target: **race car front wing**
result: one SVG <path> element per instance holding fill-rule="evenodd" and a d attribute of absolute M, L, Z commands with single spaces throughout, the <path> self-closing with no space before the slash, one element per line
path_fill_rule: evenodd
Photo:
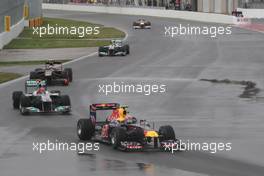
<path fill-rule="evenodd" d="M 172 148 L 175 152 L 175 148 L 178 152 L 180 148 L 180 144 L 178 140 L 166 140 L 168 141 L 164 141 L 160 142 L 160 145 L 156 145 L 144 144 L 144 145 L 138 142 L 125 141 L 121 142 L 119 149 L 119 150 L 126 151 L 164 151 L 168 152 L 172 151 Z"/>
<path fill-rule="evenodd" d="M 57 107 L 48 111 L 46 110 L 42 110 L 38 108 L 34 107 L 21 107 L 20 109 L 21 113 L 64 113 L 69 112 L 71 111 L 71 107 L 69 106 L 57 106 Z"/>

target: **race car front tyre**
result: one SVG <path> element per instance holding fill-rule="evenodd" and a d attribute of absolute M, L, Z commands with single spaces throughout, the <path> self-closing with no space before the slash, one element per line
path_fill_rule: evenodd
<path fill-rule="evenodd" d="M 161 142 L 165 140 L 176 140 L 175 135 L 174 129 L 169 125 L 165 125 L 167 126 L 161 126 L 159 129 L 159 135 L 161 136 L 160 139 Z"/>
<path fill-rule="evenodd" d="M 125 129 L 124 129 L 120 127 L 117 127 L 115 128 L 111 131 L 110 138 L 112 146 L 114 149 L 118 149 L 118 147 L 120 147 L 122 141 L 124 141 L 126 137 L 126 133 Z"/>
<path fill-rule="evenodd" d="M 73 78 L 73 73 L 71 68 L 65 68 L 64 70 L 67 74 L 69 81 L 70 82 L 72 82 Z"/>
<path fill-rule="evenodd" d="M 20 98 L 22 95 L 23 94 L 22 91 L 16 91 L 12 93 L 13 107 L 15 109 L 19 109 L 20 102 Z"/>
<path fill-rule="evenodd" d="M 89 140 L 91 139 L 93 135 L 95 130 L 94 127 L 93 123 L 92 123 L 91 119 L 79 119 L 77 125 L 77 134 L 80 140 Z"/>

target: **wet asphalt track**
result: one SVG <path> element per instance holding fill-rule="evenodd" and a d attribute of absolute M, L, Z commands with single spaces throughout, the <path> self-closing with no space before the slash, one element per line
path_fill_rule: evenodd
<path fill-rule="evenodd" d="M 73 68 L 74 74 L 74 82 L 68 87 L 57 87 L 71 96 L 73 108 L 73 115 L 65 116 L 43 116 L 39 115 L 24 117 L 12 109 L 11 102 L 11 91 L 23 89 L 23 80 L 10 84 L 0 85 L 1 92 L 0 97 L 0 176 L 15 175 L 96 175 L 104 176 L 113 175 L 146 175 L 150 176 L 163 175 L 214 175 L 247 176 L 264 175 L 264 150 L 264 131 L 263 108 L 264 102 L 263 98 L 241 99 L 237 96 L 243 91 L 242 87 L 235 85 L 214 84 L 199 81 L 200 78 L 243 80 L 250 80 L 258 83 L 258 87 L 263 88 L 264 62 L 263 54 L 264 46 L 264 35 L 262 34 L 234 28 L 232 36 L 224 36 L 214 39 L 204 36 L 183 36 L 172 39 L 164 36 L 164 25 L 176 25 L 180 23 L 184 24 L 203 25 L 202 23 L 184 21 L 173 19 L 145 17 L 152 22 L 153 29 L 135 31 L 131 29 L 131 24 L 137 17 L 74 12 L 45 11 L 45 16 L 73 19 L 95 22 L 110 26 L 114 26 L 127 31 L 132 54 L 126 57 L 105 57 L 101 58 L 94 56 L 67 65 Z M 100 152 L 90 152 L 86 155 L 79 156 L 74 152 L 45 152 L 41 154 L 32 151 L 32 142 L 48 141 L 46 140 L 65 142 L 78 142 L 76 134 L 76 121 L 80 118 L 87 117 L 89 104 L 99 102 L 119 102 L 130 106 L 130 112 L 139 118 L 144 118 L 155 122 L 157 127 L 163 124 L 170 124 L 174 127 L 179 138 L 198 142 L 232 142 L 232 151 L 213 154 L 198 152 L 185 152 L 173 154 L 167 153 L 125 153 L 113 150 L 110 146 L 100 145 Z M 129 83 L 161 83 L 167 85 L 167 93 L 147 96 L 140 94 L 114 94 L 106 96 L 98 92 L 98 85 L 114 81 Z"/>

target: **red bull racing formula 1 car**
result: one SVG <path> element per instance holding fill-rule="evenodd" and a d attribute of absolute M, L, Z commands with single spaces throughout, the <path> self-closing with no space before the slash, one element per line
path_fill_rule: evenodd
<path fill-rule="evenodd" d="M 146 120 L 138 120 L 134 117 L 127 114 L 127 107 L 122 107 L 117 103 L 107 103 L 105 104 L 94 104 L 90 105 L 90 117 L 87 119 L 79 119 L 77 126 L 77 134 L 80 140 L 91 140 L 104 143 L 110 144 L 114 149 L 118 149 L 124 151 L 139 151 L 154 150 L 161 151 L 179 145 L 179 141 L 175 137 L 174 129 L 168 125 L 160 127 L 158 131 L 154 130 Z M 103 118 L 97 117 L 97 110 L 108 110 L 112 111 L 111 115 Z"/>

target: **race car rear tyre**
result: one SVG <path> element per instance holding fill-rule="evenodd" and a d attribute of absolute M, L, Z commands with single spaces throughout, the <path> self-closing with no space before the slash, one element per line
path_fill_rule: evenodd
<path fill-rule="evenodd" d="M 161 137 L 160 136 L 160 141 L 169 140 L 176 140 L 175 135 L 174 129 L 169 125 L 165 126 L 161 126 L 159 129 L 159 134 Z"/>
<path fill-rule="evenodd" d="M 69 81 L 72 82 L 73 78 L 73 73 L 71 68 L 66 68 L 63 70 L 67 73 Z"/>
<path fill-rule="evenodd" d="M 118 149 L 118 147 L 120 147 L 122 141 L 124 141 L 126 137 L 126 133 L 125 129 L 124 129 L 120 127 L 117 127 L 113 129 L 110 135 L 110 138 L 112 146 L 114 149 Z"/>
<path fill-rule="evenodd" d="M 59 105 L 64 106 L 71 106 L 71 104 L 70 97 L 67 95 L 62 95 L 61 98 L 61 104 Z"/>
<path fill-rule="evenodd" d="M 19 109 L 20 102 L 20 98 L 23 94 L 22 91 L 15 91 L 15 93 L 14 91 L 12 95 L 13 105 L 14 110 L 15 109 Z"/>
<path fill-rule="evenodd" d="M 92 123 L 91 119 L 79 119 L 77 125 L 77 134 L 80 140 L 89 140 L 91 139 L 93 135 L 95 130 L 94 127 L 93 123 Z"/>
<path fill-rule="evenodd" d="M 103 55 L 99 53 L 103 50 L 102 47 L 99 47 L 98 52 L 98 56 L 100 57 L 104 56 Z"/>
<path fill-rule="evenodd" d="M 63 78 L 63 79 L 68 81 L 66 82 L 69 82 L 69 78 L 68 73 L 65 69 L 61 72 L 61 78 Z M 53 77 L 53 79 L 54 79 L 54 78 Z M 56 79 L 56 78 L 55 77 L 55 79 Z M 64 83 L 64 85 L 65 85 L 65 84 Z"/>
<path fill-rule="evenodd" d="M 124 51 L 126 54 L 124 55 L 126 55 L 130 54 L 129 47 L 129 45 L 125 45 L 124 47 Z"/>
<path fill-rule="evenodd" d="M 52 78 L 48 77 L 50 78 L 46 78 L 46 85 L 52 85 Z"/>
<path fill-rule="evenodd" d="M 35 72 L 42 71 L 44 69 L 40 68 L 37 68 L 36 67 Z"/>
<path fill-rule="evenodd" d="M 29 80 L 30 79 L 38 79 L 38 77 L 37 72 L 34 71 L 30 72 Z"/>

